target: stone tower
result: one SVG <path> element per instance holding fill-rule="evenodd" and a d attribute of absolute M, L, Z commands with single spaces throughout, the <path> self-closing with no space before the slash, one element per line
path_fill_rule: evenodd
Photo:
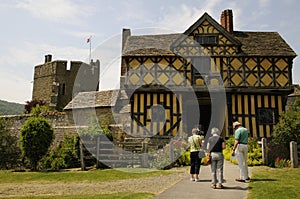
<path fill-rule="evenodd" d="M 67 60 L 58 60 L 52 61 L 52 55 L 45 55 L 45 63 L 40 65 L 35 66 L 34 71 L 34 82 L 33 87 L 32 100 L 41 100 L 45 101 L 48 106 L 53 110 L 62 110 L 72 99 L 78 92 L 91 91 L 99 91 L 100 64 L 99 59 L 94 63 L 92 59 L 90 64 L 87 64 L 80 61 L 71 61 L 69 70 L 67 67 Z"/>

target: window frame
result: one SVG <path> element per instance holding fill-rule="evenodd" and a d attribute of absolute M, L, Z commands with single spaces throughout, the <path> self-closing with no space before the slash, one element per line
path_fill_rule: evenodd
<path fill-rule="evenodd" d="M 279 119 L 279 117 L 278 110 L 274 108 L 258 108 L 257 111 L 257 124 L 260 125 L 274 125 L 278 123 Z M 272 118 L 269 117 L 271 116 Z"/>
<path fill-rule="evenodd" d="M 199 34 L 195 35 L 195 41 L 199 44 L 204 46 L 207 45 L 217 45 L 218 43 L 218 35 L 216 34 Z M 213 41 L 211 40 L 213 37 Z"/>

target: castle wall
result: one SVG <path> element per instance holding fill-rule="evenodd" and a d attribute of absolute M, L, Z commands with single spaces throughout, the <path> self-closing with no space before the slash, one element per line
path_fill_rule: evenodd
<path fill-rule="evenodd" d="M 45 101 L 47 106 L 48 106 L 53 110 L 61 110 L 72 100 L 73 96 L 79 92 L 88 91 L 97 91 L 99 87 L 100 63 L 97 59 L 96 63 L 92 61 L 90 64 L 86 64 L 80 61 L 70 61 L 70 69 L 67 68 L 67 61 L 61 60 L 51 61 L 51 55 L 46 55 L 45 63 L 37 66 L 35 66 L 34 79 L 32 99 L 41 100 Z"/>

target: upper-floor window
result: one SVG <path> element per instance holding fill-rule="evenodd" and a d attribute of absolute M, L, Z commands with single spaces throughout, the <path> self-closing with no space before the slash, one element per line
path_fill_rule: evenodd
<path fill-rule="evenodd" d="M 64 95 L 65 95 L 66 87 L 65 83 L 63 83 L 61 89 L 61 94 Z"/>
<path fill-rule="evenodd" d="M 194 68 L 193 73 L 196 74 L 206 74 L 210 73 L 211 62 L 211 58 L 207 56 L 198 56 L 200 57 L 196 57 L 192 59 L 192 63 Z"/>
<path fill-rule="evenodd" d="M 195 39 L 200 45 L 216 45 L 218 41 L 217 40 L 218 36 L 217 38 L 217 35 L 197 35 L 196 34 Z"/>

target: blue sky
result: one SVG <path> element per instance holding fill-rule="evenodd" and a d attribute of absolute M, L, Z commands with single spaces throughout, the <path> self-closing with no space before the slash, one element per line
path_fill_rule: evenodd
<path fill-rule="evenodd" d="M 52 54 L 54 60 L 66 60 L 87 61 L 89 56 L 89 45 L 86 41 L 88 37 L 92 36 L 93 59 L 100 59 L 101 65 L 101 90 L 110 89 L 118 86 L 120 70 L 119 60 L 120 56 L 119 48 L 121 44 L 121 33 L 123 28 L 130 28 L 134 34 L 164 33 L 183 32 L 206 12 L 219 22 L 221 11 L 227 9 L 232 9 L 234 17 L 234 29 L 249 31 L 277 31 L 294 50 L 298 55 L 300 51 L 300 44 L 299 40 L 300 30 L 299 16 L 300 4 L 298 0 L 287 0 L 283 1 L 275 0 L 233 0 L 184 0 L 129 0 L 125 1 L 117 0 L 27 0 L 0 0 L 0 22 L 1 26 L 0 49 L 0 99 L 13 102 L 23 103 L 27 100 L 31 100 L 34 66 L 43 63 L 45 54 Z M 300 84 L 300 61 L 297 57 L 294 61 L 293 74 L 293 83 Z"/>

